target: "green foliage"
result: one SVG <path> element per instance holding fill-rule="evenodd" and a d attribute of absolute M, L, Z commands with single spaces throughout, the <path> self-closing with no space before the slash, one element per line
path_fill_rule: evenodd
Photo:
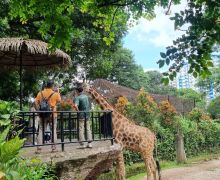
<path fill-rule="evenodd" d="M 0 141 L 0 171 L 4 172 L 6 174 L 6 178 L 10 180 L 11 179 L 19 179 L 21 178 L 18 172 L 17 173 L 18 163 L 18 155 L 21 148 L 23 146 L 24 140 L 25 139 L 21 140 L 17 137 L 14 138 L 7 141 L 5 141 L 9 131 L 9 126 L 8 128 L 4 128 L 6 129 L 0 134 L 1 143 Z"/>
<path fill-rule="evenodd" d="M 199 108 L 194 108 L 188 115 L 189 118 L 193 121 L 199 123 L 197 122 L 206 121 L 211 121 L 211 119 L 209 115 L 203 110 Z"/>
<path fill-rule="evenodd" d="M 121 85 L 134 89 L 138 90 L 142 87 L 146 87 L 145 86 L 148 82 L 148 77 L 146 76 L 142 67 L 135 64 L 134 56 L 130 50 L 123 48 L 119 48 L 116 52 L 112 54 L 111 58 L 112 64 L 112 69 L 108 79 L 114 82 L 116 82 L 120 85 Z"/>
<path fill-rule="evenodd" d="M 220 88 L 220 68 L 215 66 L 216 67 L 211 68 L 212 75 L 207 78 L 203 79 L 205 78 L 199 78 L 197 83 L 196 84 L 196 85 L 201 93 L 205 94 L 206 96 L 209 91 L 211 87 L 212 88 L 216 91 L 214 92 L 219 92 Z"/>
<path fill-rule="evenodd" d="M 116 34 L 113 30 L 114 28 L 115 22 L 120 22 L 126 24 L 128 18 L 124 18 L 131 16 L 135 19 L 142 17 L 150 18 L 154 17 L 154 7 L 158 5 L 158 1 L 151 1 L 147 0 L 137 1 L 128 0 L 124 1 L 105 1 L 107 0 L 99 1 L 92 0 L 76 1 L 66 0 L 61 2 L 59 1 L 49 1 L 33 0 L 27 1 L 11 0 L 8 4 L 10 18 L 17 21 L 22 24 L 26 24 L 33 20 L 38 21 L 33 25 L 36 26 L 37 32 L 41 35 L 43 39 L 48 39 L 52 48 L 58 47 L 59 48 L 63 46 L 65 49 L 70 50 L 71 45 L 71 41 L 73 37 L 79 34 L 78 29 L 74 27 L 75 12 L 80 12 L 87 15 L 91 17 L 90 20 L 93 26 L 97 27 L 103 31 L 106 35 L 101 39 L 108 45 L 114 42 Z M 161 1 L 161 6 L 165 7 L 169 4 L 167 0 Z M 174 3 L 179 3 L 179 0 L 175 0 Z M 3 19 L 1 23 L 4 23 Z"/>
<path fill-rule="evenodd" d="M 43 179 L 48 180 L 58 180 L 58 176 L 57 178 L 54 174 L 54 168 L 53 166 L 49 164 L 43 163 L 40 160 L 36 159 L 31 159 L 33 160 L 29 160 L 21 161 L 19 162 L 19 166 L 18 170 L 19 174 L 22 174 L 22 178 L 26 180 L 39 180 Z"/>
<path fill-rule="evenodd" d="M 17 106 L 13 103 L 2 101 L 0 101 L 0 114 L 1 120 L 0 122 L 4 122 L 3 124 L 1 123 L 0 130 L 1 128 L 0 137 L 0 171 L 5 173 L 6 175 L 7 180 L 23 179 L 32 180 L 37 180 L 44 179 L 51 180 L 57 178 L 53 175 L 52 171 L 48 165 L 40 163 L 29 163 L 28 161 L 24 161 L 20 159 L 19 153 L 24 143 L 25 139 L 21 139 L 17 136 L 12 138 L 9 134 L 9 133 L 11 126 L 9 125 L 11 121 L 9 119 L 14 117 L 18 111 L 17 110 Z"/>
<path fill-rule="evenodd" d="M 126 149 L 123 153 L 124 158 L 126 165 L 131 165 L 138 162 L 142 161 L 142 158 L 140 153 L 135 153 L 131 151 L 127 150 Z"/>
<path fill-rule="evenodd" d="M 210 102 L 210 104 L 209 104 L 207 109 L 211 116 L 215 119 L 220 117 L 220 96 L 217 97 Z"/>
<path fill-rule="evenodd" d="M 154 129 L 154 123 L 157 119 L 158 117 L 157 108 L 157 104 L 153 101 L 152 97 L 148 95 L 149 94 L 145 92 L 144 89 L 141 89 L 137 98 L 136 102 L 132 104 L 133 103 L 129 103 L 126 108 L 126 112 L 125 112 L 128 117 L 136 122 L 141 125 L 143 125 L 151 129 Z"/>
<path fill-rule="evenodd" d="M 147 75 L 148 79 L 148 81 L 144 86 L 147 92 L 154 94 L 169 95 L 176 95 L 176 93 L 177 89 L 173 87 L 168 85 L 164 85 L 162 82 L 162 78 L 163 76 L 160 72 L 156 71 L 148 71 L 144 73 Z"/>
<path fill-rule="evenodd" d="M 158 132 L 158 138 L 157 142 L 158 156 L 159 159 L 170 160 L 175 160 L 176 155 L 175 154 L 175 138 L 171 130 L 166 128 L 161 128 Z"/>
<path fill-rule="evenodd" d="M 167 99 L 166 101 L 164 101 L 160 102 L 158 106 L 159 110 L 160 121 L 162 125 L 162 126 L 167 127 L 172 129 L 174 128 L 175 130 L 176 126 L 176 118 L 177 112 L 174 106 L 171 105 Z"/>
<path fill-rule="evenodd" d="M 195 101 L 195 106 L 197 107 L 204 108 L 206 104 L 205 100 L 205 96 L 203 94 L 199 93 L 192 89 L 188 88 L 184 88 L 182 89 L 178 89 L 177 94 L 177 96 L 188 99 L 194 99 Z"/>
<path fill-rule="evenodd" d="M 220 146 L 220 124 L 212 121 L 210 122 L 203 121 L 199 123 L 199 129 L 203 135 L 204 138 L 204 142 L 199 146 L 201 147 L 200 150 L 203 151 L 211 151 L 211 152 L 217 148 L 219 148 Z"/>
<path fill-rule="evenodd" d="M 0 128 L 1 130 L 1 126 L 8 126 L 10 124 L 11 120 L 11 118 L 13 118 L 18 112 L 18 105 L 16 103 L 3 101 L 0 100 Z"/>
<path fill-rule="evenodd" d="M 175 13 L 175 16 L 170 19 L 174 21 L 175 29 L 180 30 L 178 29 L 184 28 L 186 24 L 189 26 L 184 34 L 179 38 L 173 41 L 173 45 L 167 47 L 166 53 L 161 53 L 162 59 L 158 61 L 159 66 L 162 68 L 166 61 L 169 66 L 170 64 L 169 70 L 165 76 L 167 79 L 171 79 L 176 76 L 176 72 L 179 72 L 180 68 L 184 65 L 184 60 L 188 61 L 190 65 L 189 73 L 196 77 L 200 74 L 203 78 L 211 75 L 210 67 L 214 67 L 210 57 L 211 52 L 214 45 L 219 45 L 220 41 L 219 31 L 220 27 L 219 19 L 220 13 L 219 8 L 220 2 L 215 0 L 216 1 L 205 1 L 203 0 L 199 1 L 193 0 L 189 0 L 187 8 L 179 13 Z"/>
<path fill-rule="evenodd" d="M 20 91 L 20 85 L 19 87 L 20 82 L 18 72 L 13 72 L 9 71 L 11 72 L 1 72 L 0 75 L 0 83 L 2 84 L 0 88 L 0 99 L 2 100 L 11 101 L 15 101 L 19 97 Z M 23 86 L 23 96 L 26 101 L 26 97 L 30 96 L 31 95 L 35 95 L 39 89 L 39 79 L 43 78 L 42 77 L 42 72 L 33 73 L 29 71 L 25 71 L 23 74 L 22 84 Z"/>

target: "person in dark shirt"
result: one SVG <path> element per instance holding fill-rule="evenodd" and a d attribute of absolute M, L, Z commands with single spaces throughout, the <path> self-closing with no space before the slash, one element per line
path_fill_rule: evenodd
<path fill-rule="evenodd" d="M 92 148 L 92 143 L 91 145 L 92 139 L 92 135 L 90 127 L 90 104 L 88 96 L 83 93 L 83 88 L 82 86 L 78 86 L 75 92 L 76 96 L 74 100 L 74 101 L 77 111 L 86 111 L 84 112 L 80 112 L 78 113 L 79 123 L 79 139 L 81 147 L 82 148 L 87 148 L 85 147 Z M 86 131 L 88 144 L 87 146 L 81 141 L 85 141 L 84 130 L 85 132 L 85 122 L 86 124 Z"/>

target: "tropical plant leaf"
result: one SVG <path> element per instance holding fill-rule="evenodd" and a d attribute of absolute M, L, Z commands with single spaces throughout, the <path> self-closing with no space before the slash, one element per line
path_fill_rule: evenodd
<path fill-rule="evenodd" d="M 1 145 L 0 146 L 0 162 L 5 163 L 10 160 L 14 158 L 18 155 L 19 151 L 23 145 L 24 141 L 24 139 L 20 140 L 18 136 L 16 137 L 15 138 L 8 141 Z"/>
<path fill-rule="evenodd" d="M 0 144 L 4 142 L 6 138 L 10 128 L 10 126 L 9 126 L 5 129 L 4 130 L 0 135 Z"/>

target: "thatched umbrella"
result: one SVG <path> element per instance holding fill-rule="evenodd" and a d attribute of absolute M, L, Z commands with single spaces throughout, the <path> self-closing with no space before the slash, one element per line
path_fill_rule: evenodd
<path fill-rule="evenodd" d="M 20 78 L 20 109 L 22 109 L 22 72 L 23 68 L 28 69 L 41 69 L 43 68 L 48 69 L 55 68 L 53 69 L 61 68 L 65 68 L 70 66 L 71 64 L 71 59 L 69 55 L 58 49 L 52 52 L 49 51 L 47 43 L 37 40 L 18 38 L 0 38 L 0 70 L 11 69 L 15 69 L 19 70 Z"/>

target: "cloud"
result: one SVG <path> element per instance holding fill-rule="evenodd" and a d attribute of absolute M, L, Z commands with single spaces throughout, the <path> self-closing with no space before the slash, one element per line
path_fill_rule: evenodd
<path fill-rule="evenodd" d="M 152 44 L 157 47 L 165 47 L 171 45 L 173 40 L 180 36 L 185 32 L 181 31 L 175 31 L 174 28 L 174 22 L 169 19 L 170 17 L 174 15 L 175 12 L 179 12 L 180 10 L 184 10 L 186 7 L 186 0 L 182 1 L 180 5 L 175 5 L 171 6 L 171 14 L 169 15 L 165 15 L 166 10 L 162 9 L 161 7 L 157 7 L 155 10 L 156 14 L 156 18 L 155 18 L 151 20 L 147 20 L 143 18 L 140 19 L 138 25 L 135 26 L 129 30 L 129 34 L 137 41 L 142 42 L 147 42 Z"/>
<path fill-rule="evenodd" d="M 158 68 L 146 68 L 145 67 L 144 72 L 152 71 L 156 71 L 160 72 Z"/>

